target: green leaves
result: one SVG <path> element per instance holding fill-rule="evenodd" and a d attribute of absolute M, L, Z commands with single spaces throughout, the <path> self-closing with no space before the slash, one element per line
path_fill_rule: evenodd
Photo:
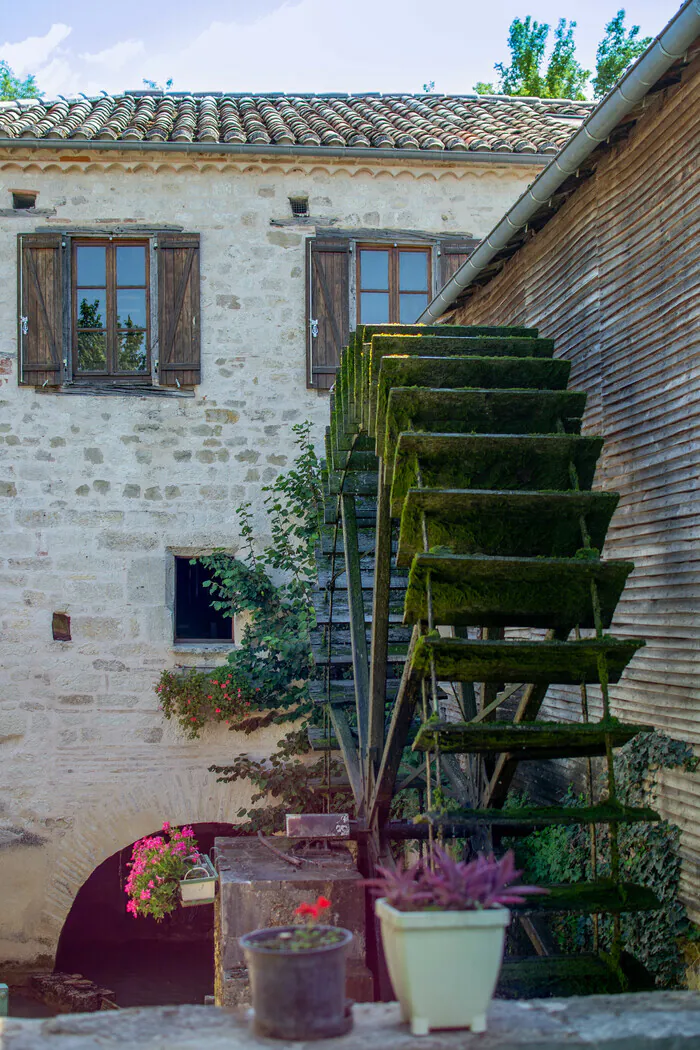
<path fill-rule="evenodd" d="M 523 19 L 517 18 L 510 24 L 508 43 L 511 59 L 510 64 L 496 63 L 494 68 L 499 75 L 499 84 L 479 82 L 474 86 L 477 93 L 583 100 L 591 73 L 577 62 L 574 32 L 577 22 L 560 18 L 554 31 L 552 49 L 547 59 L 550 30 L 549 24 L 537 22 L 528 15 Z M 615 16 L 605 27 L 605 34 L 596 51 L 596 74 L 592 81 L 595 98 L 601 98 L 609 91 L 629 66 L 651 44 L 651 37 L 639 38 L 640 26 L 625 27 L 625 10 L 620 8 Z"/>

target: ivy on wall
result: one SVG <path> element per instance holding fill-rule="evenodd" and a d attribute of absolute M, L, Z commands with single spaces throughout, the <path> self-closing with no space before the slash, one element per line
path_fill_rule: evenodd
<path fill-rule="evenodd" d="M 683 983 L 684 973 L 682 942 L 695 932 L 678 897 L 681 862 L 679 854 L 680 829 L 666 821 L 620 825 L 619 846 L 622 880 L 650 887 L 663 904 L 659 911 L 625 914 L 622 918 L 623 948 L 640 961 L 661 987 L 677 987 Z M 592 878 L 589 828 L 580 826 L 550 826 L 513 842 L 518 866 L 523 867 L 527 881 L 546 883 L 587 881 Z M 619 800 L 627 806 L 654 806 L 658 775 L 661 769 L 679 768 L 693 771 L 698 762 L 689 746 L 659 732 L 638 735 L 615 755 L 616 778 Z M 591 916 L 562 916 L 552 920 L 552 930 L 562 950 L 568 953 L 593 950 L 593 929 Z M 602 825 L 596 835 L 598 857 L 597 875 L 603 878 L 610 875 L 610 847 L 607 827 Z M 600 926 L 601 947 L 606 948 L 610 943 L 612 922 L 602 918 Z M 586 801 L 569 790 L 563 802 L 571 806 L 584 805 Z"/>

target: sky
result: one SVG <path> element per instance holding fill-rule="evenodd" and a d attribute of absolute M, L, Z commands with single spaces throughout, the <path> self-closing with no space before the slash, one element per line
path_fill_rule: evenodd
<path fill-rule="evenodd" d="M 47 98 L 142 88 L 144 77 L 163 85 L 171 77 L 174 91 L 419 92 L 432 80 L 438 93 L 469 93 L 478 80 L 494 80 L 493 63 L 509 60 L 506 42 L 511 19 L 528 15 L 554 26 L 560 16 L 576 20 L 577 57 L 587 69 L 594 69 L 596 47 L 621 0 L 376 0 L 173 0 L 60 0 L 0 0 L 0 57 L 20 75 L 34 74 Z M 680 0 L 627 0 L 627 25 L 639 24 L 643 35 L 655 36 L 678 10 Z"/>

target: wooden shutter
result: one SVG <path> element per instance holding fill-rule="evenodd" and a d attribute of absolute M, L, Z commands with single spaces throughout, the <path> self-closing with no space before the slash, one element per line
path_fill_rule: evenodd
<path fill-rule="evenodd" d="M 441 253 L 440 264 L 440 286 L 444 286 L 459 268 L 469 257 L 479 241 L 475 239 L 468 241 L 441 244 L 440 249 Z"/>
<path fill-rule="evenodd" d="M 200 267 L 199 258 L 200 238 L 198 234 L 160 233 L 157 239 L 158 271 L 158 338 L 157 351 L 159 384 L 165 386 L 191 386 L 201 382 L 200 326 Z"/>
<path fill-rule="evenodd" d="M 322 242 L 312 239 L 307 242 L 307 293 L 308 323 L 307 386 L 319 389 L 329 389 L 334 382 L 342 348 L 347 345 L 349 336 L 349 243 L 343 240 Z"/>
<path fill-rule="evenodd" d="M 63 239 L 61 233 L 20 235 L 19 240 L 18 336 L 19 354 L 19 382 L 24 385 L 47 386 L 59 385 L 62 381 L 63 341 Z"/>

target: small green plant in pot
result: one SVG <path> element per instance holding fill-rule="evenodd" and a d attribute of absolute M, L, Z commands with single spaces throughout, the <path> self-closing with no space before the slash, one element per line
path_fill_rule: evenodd
<path fill-rule="evenodd" d="M 320 895 L 314 904 L 304 902 L 294 912 L 304 924 L 257 930 L 240 938 L 249 972 L 254 1018 L 253 1027 L 258 1035 L 296 1041 L 327 1038 L 344 1034 L 352 1028 L 352 1014 L 345 993 L 346 956 L 353 937 L 350 931 L 318 922 L 331 907 L 331 902 Z"/>
<path fill-rule="evenodd" d="M 406 870 L 379 869 L 381 877 L 365 883 L 383 895 L 374 905 L 381 924 L 382 940 L 391 982 L 401 1007 L 403 1020 L 409 1021 L 413 1035 L 424 1035 L 434 1028 L 470 1028 L 474 1032 L 485 1032 L 487 1010 L 495 989 L 502 960 L 506 927 L 511 917 L 507 905 L 522 903 L 527 895 L 548 892 L 540 888 L 515 884 L 520 872 L 515 870 L 512 851 L 499 860 L 484 854 L 467 863 L 456 861 L 437 845 L 432 850 L 432 864 L 422 860 Z"/>

